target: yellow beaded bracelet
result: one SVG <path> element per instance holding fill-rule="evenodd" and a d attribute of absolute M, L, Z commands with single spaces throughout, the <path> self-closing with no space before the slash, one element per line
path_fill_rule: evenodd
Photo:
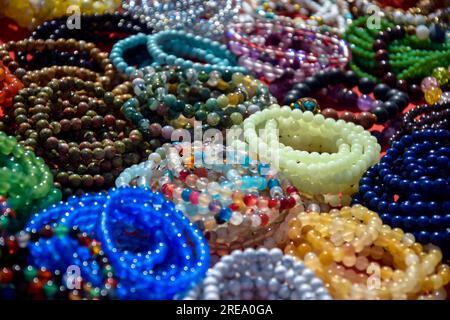
<path fill-rule="evenodd" d="M 288 242 L 285 248 L 285 253 L 298 257 L 324 281 L 333 297 L 337 299 L 445 299 L 447 294 L 443 287 L 450 282 L 450 269 L 448 265 L 441 263 L 442 254 L 439 248 L 431 245 L 424 247 L 415 241 L 414 236 L 399 229 L 384 225 L 376 213 L 360 205 L 356 205 L 352 207 L 344 207 L 340 210 L 333 209 L 328 213 L 301 213 L 295 218 L 289 221 Z"/>

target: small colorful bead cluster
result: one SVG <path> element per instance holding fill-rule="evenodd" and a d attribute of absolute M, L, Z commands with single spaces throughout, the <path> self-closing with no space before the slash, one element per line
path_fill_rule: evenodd
<path fill-rule="evenodd" d="M 291 110 L 288 106 L 280 108 L 269 108 L 255 114 L 246 119 L 243 126 L 245 140 L 252 146 L 258 145 L 257 151 L 259 159 L 265 159 L 278 162 L 279 168 L 301 192 L 312 195 L 321 196 L 327 195 L 327 200 L 331 205 L 346 204 L 350 203 L 350 195 L 358 190 L 358 182 L 365 170 L 377 162 L 381 148 L 374 137 L 360 126 L 330 118 L 326 119 L 320 114 L 315 115 L 309 111 L 303 112 L 298 109 Z M 257 128 L 264 129 L 264 133 L 257 132 Z"/>
<path fill-rule="evenodd" d="M 235 125 L 240 125 L 246 117 L 258 111 L 275 102 L 265 86 L 259 81 L 249 76 L 245 76 L 241 73 L 233 73 L 213 71 L 209 73 L 192 69 L 183 70 L 179 68 L 166 68 L 133 80 L 133 85 L 136 96 L 123 104 L 123 112 L 126 118 L 136 125 L 148 140 L 160 136 L 170 141 L 175 128 L 183 127 L 187 128 L 192 127 L 194 121 L 202 122 L 203 128 L 214 128 L 225 129 Z M 162 127 L 161 122 L 170 124 Z"/>
<path fill-rule="evenodd" d="M 449 85 L 450 71 L 450 63 L 448 68 L 440 67 L 436 68 L 432 71 L 431 76 L 424 78 L 421 83 L 421 88 L 424 94 L 425 99 L 427 103 L 431 105 L 438 102 L 444 103 L 446 102 L 450 102 L 450 89 Z M 444 93 L 442 88 L 448 88 Z"/>
<path fill-rule="evenodd" d="M 322 69 L 334 67 L 344 67 L 348 61 L 350 52 L 345 43 L 336 36 L 328 32 L 320 32 L 312 27 L 295 27 L 274 22 L 258 21 L 231 25 L 227 31 L 228 46 L 233 53 L 239 57 L 239 64 L 261 77 L 270 84 L 271 92 L 278 98 L 296 82 L 300 81 Z"/>
<path fill-rule="evenodd" d="M 208 270 L 207 276 L 201 286 L 196 287 L 189 292 L 185 299 L 191 300 L 195 299 L 208 300 L 293 300 L 331 300 L 330 296 L 322 281 L 315 276 L 314 272 L 305 267 L 303 263 L 295 260 L 292 256 L 284 256 L 282 251 L 278 248 L 269 250 L 261 248 L 256 250 L 250 249 L 233 251 L 230 255 L 222 257 L 214 267 Z"/>
<path fill-rule="evenodd" d="M 19 80 L 10 73 L 8 69 L 4 67 L 0 61 L 0 119 L 5 115 L 6 109 L 11 106 L 13 97 L 23 88 L 23 85 L 20 80 Z"/>
<path fill-rule="evenodd" d="M 445 256 L 449 257 L 450 231 L 450 203 L 448 196 L 450 189 L 448 180 L 449 174 L 450 142 L 450 131 L 442 129 L 428 129 L 419 131 L 415 131 L 410 135 L 405 135 L 398 141 L 394 142 L 379 162 L 365 173 L 360 182 L 359 192 L 353 197 L 353 202 L 365 204 L 368 208 L 378 212 L 385 223 L 412 233 L 418 241 L 425 244 L 430 242 L 441 247 Z"/>
<path fill-rule="evenodd" d="M 54 187 L 52 174 L 41 158 L 36 157 L 34 153 L 25 149 L 22 145 L 18 144 L 15 138 L 6 135 L 0 131 L 0 195 L 8 197 L 8 204 L 20 215 L 19 220 L 23 224 L 30 213 L 49 206 L 54 203 L 61 200 L 61 192 Z"/>
<path fill-rule="evenodd" d="M 328 213 L 301 213 L 289 222 L 290 227 L 288 234 L 290 241 L 285 249 L 286 253 L 302 259 L 307 267 L 314 271 L 329 287 L 330 294 L 336 299 L 437 299 L 442 300 L 446 298 L 446 292 L 444 288 L 450 281 L 450 269 L 448 265 L 441 264 L 442 254 L 438 247 L 424 247 L 415 241 L 413 234 L 405 233 L 400 229 L 384 225 L 377 214 L 359 205 L 351 207 L 344 207 L 340 210 L 333 209 Z"/>
<path fill-rule="evenodd" d="M 206 273 L 209 265 L 209 253 L 205 238 L 173 204 L 166 201 L 161 194 L 151 192 L 148 188 L 133 188 L 111 189 L 108 194 L 87 194 L 79 198 L 71 197 L 68 202 L 53 206 L 35 215 L 27 224 L 26 231 L 37 232 L 51 225 L 61 231 L 76 227 L 90 238 L 98 240 L 118 281 L 116 292 L 117 298 L 138 299 L 170 299 L 183 294 L 202 279 Z M 105 266 L 97 262 L 96 255 L 90 251 L 99 252 L 100 248 L 90 248 L 80 244 L 80 239 L 70 238 L 68 232 L 62 231 L 58 237 L 44 238 L 28 244 L 33 265 L 42 266 L 51 271 L 64 271 L 71 265 L 80 266 L 81 276 L 94 285 L 99 285 L 105 281 L 102 270 Z"/>

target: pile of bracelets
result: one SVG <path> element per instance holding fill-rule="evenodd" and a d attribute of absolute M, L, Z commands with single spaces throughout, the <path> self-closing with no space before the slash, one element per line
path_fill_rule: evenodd
<path fill-rule="evenodd" d="M 450 266 L 441 263 L 442 254 L 438 247 L 430 246 L 423 246 L 415 241 L 415 237 L 411 234 L 384 224 L 376 213 L 359 205 L 351 207 L 344 207 L 340 210 L 334 209 L 327 213 L 301 213 L 289 222 L 290 228 L 288 232 L 289 242 L 285 248 L 285 253 L 292 255 L 302 260 L 306 266 L 316 273 L 328 286 L 331 296 L 336 299 L 429 299 L 444 300 L 446 296 L 445 286 L 450 282 Z"/>
<path fill-rule="evenodd" d="M 126 169 L 116 180 L 116 187 L 132 185 L 148 187 L 164 194 L 165 198 L 175 203 L 177 209 L 183 212 L 203 231 L 210 244 L 211 252 L 220 254 L 234 249 L 245 248 L 262 242 L 275 231 L 288 214 L 294 214 L 307 208 L 311 201 L 301 198 L 299 192 L 284 177 L 280 176 L 267 165 L 257 164 L 243 152 L 239 152 L 231 148 L 224 150 L 218 145 L 212 144 L 202 148 L 186 146 L 182 144 L 167 144 L 150 155 L 147 161 Z"/>
<path fill-rule="evenodd" d="M 55 180 L 65 196 L 76 194 L 81 194 L 89 190 L 103 190 L 113 186 L 115 179 L 125 167 L 138 163 L 146 156 L 150 147 L 137 130 L 133 130 L 121 115 L 120 110 L 123 100 L 110 92 L 105 90 L 100 84 L 89 81 L 84 81 L 75 77 L 64 77 L 60 79 L 53 79 L 47 85 L 40 87 L 36 86 L 24 89 L 15 97 L 13 107 L 14 113 L 13 117 L 16 125 L 14 132 L 23 145 L 31 149 L 47 163 L 55 176 Z"/>
<path fill-rule="evenodd" d="M 126 118 L 139 128 L 145 138 L 150 139 L 161 136 L 165 139 L 170 141 L 175 128 L 188 128 L 193 126 L 193 122 L 200 122 L 204 129 L 210 128 L 225 129 L 229 128 L 233 125 L 240 125 L 248 116 L 269 106 L 276 101 L 261 82 L 241 73 L 234 73 L 213 71 L 209 73 L 192 69 L 184 70 L 180 68 L 164 68 L 147 75 L 143 78 L 137 78 L 133 80 L 133 86 L 136 96 L 126 102 L 123 106 L 123 112 Z M 162 127 L 161 122 L 169 124 Z"/>
<path fill-rule="evenodd" d="M 440 67 L 434 68 L 430 76 L 424 78 L 421 83 L 421 88 L 424 94 L 425 99 L 427 103 L 431 105 L 437 102 L 441 102 L 442 103 L 446 102 L 450 102 L 450 84 L 449 80 L 450 76 L 450 62 L 448 68 Z M 444 89 L 445 91 L 441 90 Z"/>
<path fill-rule="evenodd" d="M 7 113 L 6 109 L 10 107 L 12 102 L 13 97 L 17 94 L 19 90 L 23 88 L 23 84 L 15 76 L 11 74 L 9 70 L 0 62 L 0 119 Z"/>
<path fill-rule="evenodd" d="M 401 126 L 391 139 L 391 142 L 400 139 L 403 135 L 410 134 L 414 131 L 430 128 L 433 129 L 443 129 L 450 130 L 450 102 L 446 102 L 444 103 L 438 103 L 431 105 L 420 105 L 413 108 L 406 112 L 402 118 Z"/>
<path fill-rule="evenodd" d="M 227 72 L 236 73 L 234 72 L 248 73 L 245 68 L 237 65 L 236 57 L 228 50 L 225 45 L 207 38 L 203 38 L 183 31 L 168 30 L 149 35 L 145 35 L 140 33 L 117 42 L 111 51 L 110 58 L 113 63 L 118 70 L 125 73 L 129 76 L 135 74 L 137 70 L 146 70 L 145 67 L 168 66 L 175 66 L 185 69 L 189 69 L 193 68 L 197 71 L 204 71 L 208 73 L 212 71 Z M 137 53 L 145 59 L 143 60 L 132 57 L 134 64 L 129 63 L 126 55 L 129 50 L 139 51 Z"/>
<path fill-rule="evenodd" d="M 420 85 L 409 83 L 411 81 L 418 81 L 429 74 L 430 69 L 438 67 L 448 67 L 450 60 L 450 43 L 446 37 L 445 30 L 437 24 L 434 28 L 435 32 L 424 32 L 420 26 L 411 29 L 395 24 L 381 18 L 379 28 L 371 28 L 367 27 L 368 17 L 363 17 L 356 20 L 347 30 L 343 37 L 350 43 L 352 54 L 351 68 L 360 77 L 366 77 L 374 81 L 381 81 L 390 85 L 394 85 L 403 91 L 408 91 L 412 94 L 420 89 Z M 411 30 L 416 34 L 410 34 Z"/>
<path fill-rule="evenodd" d="M 296 261 L 293 257 L 286 255 L 278 248 L 271 249 L 270 251 L 265 248 L 251 249 L 233 251 L 230 255 L 222 257 L 213 268 L 209 269 L 206 277 L 201 286 L 194 288 L 184 299 L 191 300 L 197 299 L 204 300 L 304 300 L 330 300 L 331 298 L 323 283 L 310 269 L 306 268 L 302 262 Z"/>
<path fill-rule="evenodd" d="M 280 1 L 266 0 L 253 0 L 257 5 L 255 12 L 256 15 L 266 20 L 273 20 L 290 23 L 293 23 L 297 25 L 306 24 L 314 26 L 324 26 L 324 29 L 330 29 L 337 33 L 343 33 L 352 20 L 352 16 L 349 10 L 349 4 L 345 1 L 339 0 L 335 1 L 327 0 L 284 0 Z"/>
<path fill-rule="evenodd" d="M 233 53 L 239 57 L 239 63 L 251 72 L 257 75 L 270 84 L 271 92 L 278 98 L 291 87 L 293 83 L 300 81 L 320 70 L 335 67 L 343 68 L 347 63 L 350 57 L 350 52 L 346 44 L 335 35 L 328 32 L 322 32 L 313 27 L 285 25 L 275 21 L 271 22 L 257 20 L 257 21 L 230 25 L 227 31 L 228 46 Z"/>
<path fill-rule="evenodd" d="M 22 27 L 32 29 L 43 22 L 50 19 L 76 13 L 81 14 L 102 14 L 108 12 L 112 12 L 120 6 L 120 0 L 73 0 L 69 1 L 63 0 L 42 0 L 37 3 L 31 0 L 13 1 L 2 0 L 0 3 L 2 7 L 2 14 L 13 19 Z"/>
<path fill-rule="evenodd" d="M 399 140 L 393 143 L 379 162 L 365 173 L 360 182 L 359 192 L 353 198 L 353 202 L 363 204 L 370 209 L 378 212 L 385 223 L 399 228 L 414 235 L 418 242 L 426 244 L 430 242 L 441 247 L 444 254 L 448 259 L 450 255 L 449 247 L 450 241 L 450 203 L 448 196 L 450 189 L 448 180 L 449 172 L 450 144 L 450 131 L 443 129 L 423 129 L 404 136 Z"/>
<path fill-rule="evenodd" d="M 286 105 L 290 105 L 294 108 L 299 108 L 305 111 L 319 111 L 315 104 L 298 103 L 297 101 L 308 97 L 319 97 L 318 93 L 323 93 L 324 88 L 329 89 L 322 96 L 333 99 L 336 104 L 343 105 L 347 107 L 357 107 L 361 112 L 357 115 L 351 112 L 347 111 L 339 115 L 336 110 L 332 108 L 328 108 L 321 110 L 322 115 L 327 118 L 341 119 L 346 121 L 353 122 L 364 127 L 365 129 L 369 129 L 375 124 L 383 124 L 400 114 L 403 110 L 409 104 L 410 100 L 407 94 L 382 83 L 376 85 L 373 81 L 367 78 L 358 78 L 353 71 L 343 71 L 339 69 L 332 69 L 317 73 L 313 76 L 307 78 L 302 82 L 295 84 L 292 90 L 287 93 L 284 102 Z M 361 94 L 359 97 L 352 89 L 356 87 Z"/>
<path fill-rule="evenodd" d="M 203 1 L 195 0 L 164 2 L 152 0 L 128 0 L 123 2 L 123 8 L 129 12 L 142 17 L 158 31 L 167 30 L 182 30 L 192 32 L 195 34 L 218 40 L 223 39 L 225 25 L 233 21 L 238 14 L 241 7 L 242 0 L 225 0 Z"/>
<path fill-rule="evenodd" d="M 29 221 L 25 230 L 34 234 L 51 232 L 36 239 L 31 239 L 27 247 L 30 252 L 32 264 L 42 266 L 53 272 L 65 270 L 71 265 L 79 266 L 82 277 L 94 285 L 99 286 L 105 281 L 103 269 L 110 265 L 117 280 L 117 287 L 114 294 L 121 299 L 171 299 L 177 296 L 181 297 L 193 286 L 202 280 L 209 266 L 209 254 L 206 239 L 173 204 L 165 200 L 161 193 L 152 193 L 148 188 L 128 188 L 112 189 L 106 194 L 87 194 L 79 198 L 73 197 L 66 202 L 51 207 L 37 214 Z M 84 242 L 89 243 L 90 239 L 98 240 L 102 247 L 88 247 Z M 70 229 L 76 227 L 81 231 L 83 239 L 72 235 Z M 97 260 L 99 250 L 103 251 L 109 262 Z M 51 237 L 53 228 L 58 237 Z"/>
<path fill-rule="evenodd" d="M 23 224 L 30 213 L 49 206 L 54 203 L 61 200 L 61 192 L 53 186 L 53 177 L 49 169 L 41 158 L 37 157 L 33 152 L 25 149 L 22 145 L 18 144 L 15 138 L 0 132 L 0 196 L 6 196 L 10 207 L 18 213 L 17 219 Z"/>
<path fill-rule="evenodd" d="M 340 203 L 345 204 L 350 203 L 350 196 L 358 190 L 358 181 L 367 169 L 377 162 L 381 148 L 374 137 L 360 126 L 341 120 L 337 121 L 309 111 L 303 112 L 299 109 L 293 109 L 285 106 L 281 108 L 270 108 L 254 114 L 244 121 L 244 137 L 249 146 L 250 150 L 256 150 L 259 159 L 269 161 L 280 169 L 300 192 L 314 196 L 326 196 L 326 202 L 334 206 Z"/>

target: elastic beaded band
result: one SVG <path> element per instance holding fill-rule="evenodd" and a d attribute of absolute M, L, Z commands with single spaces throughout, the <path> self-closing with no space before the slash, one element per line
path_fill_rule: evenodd
<path fill-rule="evenodd" d="M 445 103 L 450 102 L 450 89 L 449 85 L 450 75 L 450 62 L 447 68 L 442 67 L 438 67 L 434 69 L 429 76 L 424 78 L 421 83 L 421 88 L 425 98 L 426 102 L 431 105 L 438 102 L 441 103 Z"/>
<path fill-rule="evenodd" d="M 53 186 L 53 177 L 48 168 L 42 159 L 35 156 L 33 152 L 25 149 L 16 141 L 14 137 L 10 137 L 1 132 L 0 133 L 0 195 L 8 197 L 8 204 L 22 216 L 18 217 L 19 223 L 24 223 L 29 213 L 39 210 L 61 200 L 61 192 Z"/>
<path fill-rule="evenodd" d="M 281 108 L 270 108 L 254 114 L 244 121 L 244 137 L 249 146 L 250 150 L 257 150 L 259 159 L 274 159 L 279 161 L 278 167 L 294 185 L 303 193 L 317 196 L 326 195 L 330 204 L 334 206 L 339 204 L 339 198 L 336 194 L 342 194 L 342 204 L 350 203 L 350 195 L 357 191 L 359 179 L 366 169 L 377 162 L 381 148 L 374 137 L 360 126 L 345 122 L 342 120 L 326 119 L 320 114 L 315 115 L 309 111 L 303 112 L 298 109 L 293 110 L 285 106 Z"/>
<path fill-rule="evenodd" d="M 7 111 L 6 109 L 10 107 L 12 103 L 12 99 L 23 86 L 22 82 L 10 73 L 8 69 L 4 67 L 3 63 L 0 62 L 0 118 L 1 120 Z M 1 128 L 0 126 L 0 130 L 4 130 Z"/>
<path fill-rule="evenodd" d="M 35 216 L 27 225 L 26 231 L 40 230 L 48 224 L 56 226 L 69 228 L 76 226 L 89 236 L 98 240 L 118 279 L 117 294 L 118 298 L 127 299 L 170 299 L 181 297 L 204 277 L 209 265 L 209 251 L 206 241 L 199 230 L 192 225 L 172 203 L 164 200 L 162 194 L 152 192 L 148 188 L 128 188 L 112 189 L 109 194 L 85 195 L 80 198 L 71 198 L 66 202 L 43 211 Z M 76 242 L 63 239 L 53 239 L 47 251 L 47 246 L 32 243 L 29 249 L 35 264 L 44 266 L 50 270 L 64 270 L 69 265 L 74 264 L 80 267 L 82 276 L 93 283 L 99 283 L 98 264 L 89 257 L 87 264 L 81 262 L 86 253 Z M 50 250 L 54 246 L 66 246 L 66 250 L 58 251 Z"/>
<path fill-rule="evenodd" d="M 174 128 L 184 127 L 189 128 L 197 124 L 193 121 L 200 121 L 204 129 L 211 128 L 226 129 L 234 125 L 240 125 L 248 115 L 256 112 L 275 102 L 268 90 L 260 81 L 249 76 L 245 76 L 241 73 L 236 73 L 212 71 L 208 74 L 203 71 L 199 72 L 191 68 L 186 70 L 179 68 L 164 68 L 148 74 L 143 78 L 136 78 L 133 82 L 135 97 L 125 102 L 122 109 L 126 118 L 136 125 L 146 138 L 150 139 L 162 135 L 165 139 L 170 140 Z M 160 123 L 168 123 L 163 128 Z"/>
<path fill-rule="evenodd" d="M 345 43 L 335 35 L 328 32 L 322 32 L 312 27 L 303 26 L 299 27 L 261 21 L 253 23 L 244 23 L 230 25 L 227 31 L 228 46 L 233 53 L 239 57 L 239 64 L 261 77 L 266 81 L 272 84 L 270 88 L 273 94 L 279 99 L 294 83 L 303 80 L 306 76 L 311 76 L 319 70 L 334 67 L 344 67 L 348 62 L 350 52 Z"/>
<path fill-rule="evenodd" d="M 213 144 L 202 148 L 166 144 L 149 156 L 149 160 L 126 169 L 116 180 L 116 187 L 132 185 L 146 186 L 163 193 L 166 199 L 173 201 L 178 209 L 183 212 L 204 231 L 212 250 L 222 253 L 238 248 L 244 248 L 264 241 L 277 230 L 277 226 L 284 221 L 287 215 L 292 215 L 309 207 L 309 203 L 301 198 L 297 190 L 284 178 L 269 170 L 269 166 L 262 164 L 252 164 L 249 157 L 231 149 L 224 150 L 218 154 Z"/>
<path fill-rule="evenodd" d="M 448 198 L 450 187 L 447 178 L 449 174 L 450 142 L 450 131 L 442 129 L 437 130 L 428 129 L 419 131 L 415 131 L 410 135 L 403 136 L 400 140 L 393 143 L 379 163 L 367 171 L 361 179 L 359 193 L 354 195 L 353 202 L 365 204 L 370 209 L 377 210 L 385 223 L 412 233 L 419 242 L 426 244 L 430 242 L 441 247 L 444 251 L 444 256 L 449 257 L 450 231 L 450 202 Z"/>
<path fill-rule="evenodd" d="M 107 91 L 99 84 L 70 77 L 64 77 L 60 79 L 54 79 L 44 86 L 40 87 L 35 85 L 21 90 L 15 98 L 13 107 L 14 113 L 13 118 L 16 124 L 14 131 L 21 143 L 34 151 L 45 160 L 52 170 L 59 187 L 61 187 L 64 195 L 80 194 L 88 190 L 103 190 L 112 186 L 116 177 L 124 167 L 140 162 L 143 157 L 147 157 L 150 145 L 144 141 L 140 133 L 127 125 L 120 112 L 123 99 L 129 99 L 129 94 L 122 97 Z M 125 85 L 125 90 L 130 89 Z"/>
<path fill-rule="evenodd" d="M 279 299 L 286 300 L 330 300 L 331 298 L 326 288 L 310 269 L 306 268 L 302 262 L 296 261 L 293 257 L 284 255 L 280 249 L 276 248 L 269 250 L 262 248 L 256 250 L 250 249 L 233 251 L 230 255 L 222 257 L 214 267 L 208 270 L 207 276 L 201 285 L 191 290 L 185 299 L 190 300 L 242 300 L 275 300 Z"/>
<path fill-rule="evenodd" d="M 311 268 L 325 283 L 334 299 L 437 299 L 444 300 L 446 296 L 445 286 L 450 282 L 450 269 L 448 265 L 441 263 L 442 254 L 438 247 L 424 247 L 415 241 L 415 237 L 397 228 L 393 229 L 383 223 L 377 214 L 359 205 L 351 207 L 344 207 L 340 210 L 333 209 L 328 213 L 301 213 L 289 223 L 290 228 L 288 232 L 290 242 L 285 249 L 285 253 L 293 255 L 304 261 L 306 267 Z"/>

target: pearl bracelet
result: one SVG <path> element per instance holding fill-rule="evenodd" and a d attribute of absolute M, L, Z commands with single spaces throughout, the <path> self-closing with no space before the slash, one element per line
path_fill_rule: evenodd
<path fill-rule="evenodd" d="M 333 209 L 328 213 L 301 213 L 294 219 L 289 222 L 290 228 L 288 232 L 290 242 L 285 249 L 285 253 L 293 255 L 303 260 L 306 266 L 312 269 L 329 287 L 331 295 L 337 299 L 445 299 L 446 295 L 444 287 L 450 280 L 450 269 L 448 265 L 441 264 L 442 254 L 439 248 L 433 246 L 425 247 L 415 241 L 415 237 L 397 228 L 392 229 L 388 225 L 384 225 L 377 214 L 359 205 L 351 207 L 344 207 L 340 210 Z"/>
<path fill-rule="evenodd" d="M 298 109 L 292 110 L 287 106 L 280 108 L 270 108 L 254 114 L 244 121 L 244 137 L 251 150 L 257 150 L 259 159 L 267 161 L 275 159 L 279 160 L 278 168 L 284 173 L 301 192 L 312 195 L 329 195 L 327 202 L 334 206 L 339 204 L 339 199 L 336 194 L 342 193 L 342 203 L 348 204 L 350 200 L 350 195 L 357 191 L 358 182 L 365 170 L 377 162 L 381 148 L 374 137 L 360 126 L 340 120 L 336 120 L 329 118 L 325 119 L 322 115 L 309 112 L 303 112 Z M 235 144 L 241 144 L 237 140 Z"/>
<path fill-rule="evenodd" d="M 281 250 L 277 248 L 271 249 L 261 248 L 256 250 L 250 249 L 233 251 L 231 255 L 225 256 L 212 268 L 208 271 L 207 276 L 201 285 L 191 290 L 184 299 L 191 300 L 197 299 L 204 300 L 279 300 L 331 300 L 330 296 L 322 281 L 309 269 L 302 263 L 289 256 L 284 256 Z"/>

